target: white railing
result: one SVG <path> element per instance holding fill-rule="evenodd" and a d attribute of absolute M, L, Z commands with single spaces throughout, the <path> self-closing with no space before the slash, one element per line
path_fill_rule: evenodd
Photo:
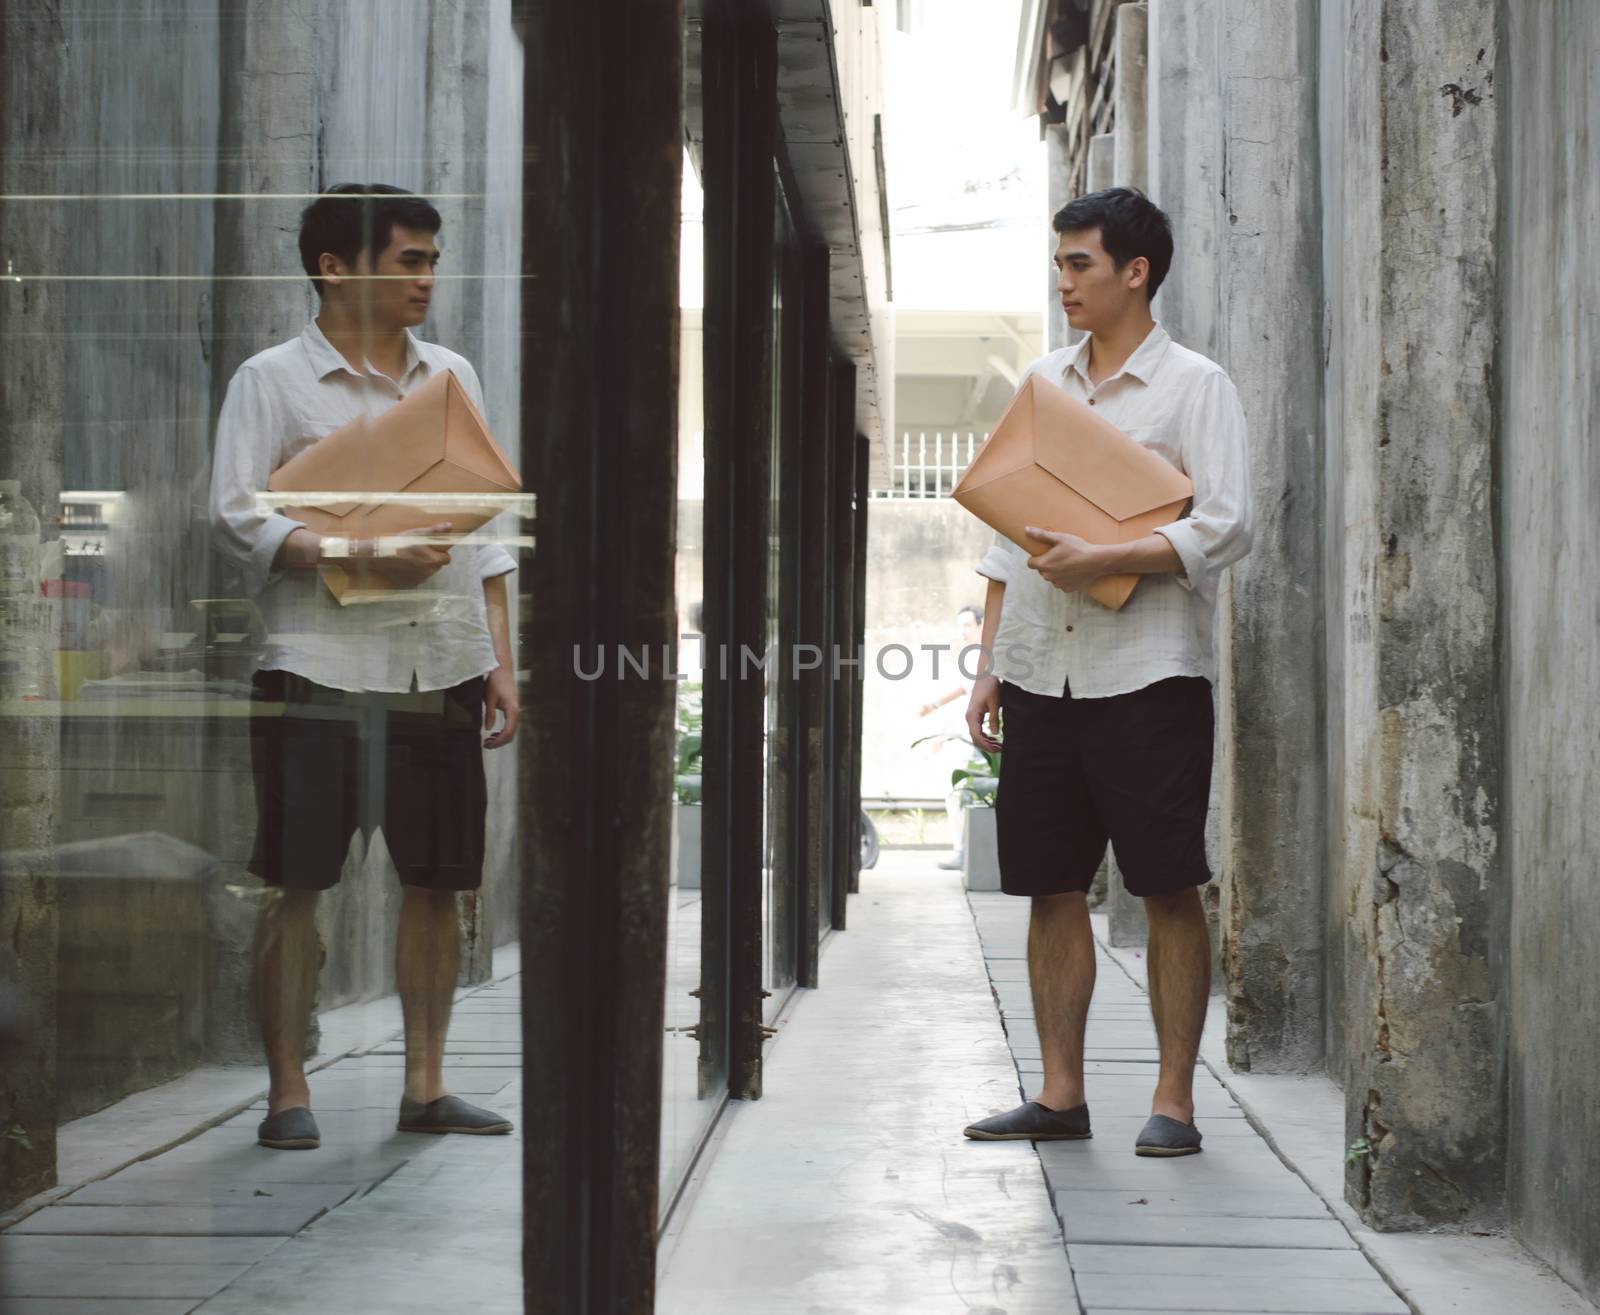
<path fill-rule="evenodd" d="M 987 434 L 918 431 L 902 433 L 896 446 L 889 487 L 871 490 L 873 498 L 928 499 L 948 497 L 959 482 L 976 453 L 987 439 Z"/>

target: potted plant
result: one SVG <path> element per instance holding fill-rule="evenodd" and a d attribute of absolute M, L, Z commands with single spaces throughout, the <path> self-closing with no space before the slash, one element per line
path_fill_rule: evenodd
<path fill-rule="evenodd" d="M 701 830 L 703 718 L 703 686 L 698 682 L 682 682 L 678 689 L 676 717 L 675 782 L 674 821 L 678 884 L 681 888 L 699 889 L 701 884 Z"/>

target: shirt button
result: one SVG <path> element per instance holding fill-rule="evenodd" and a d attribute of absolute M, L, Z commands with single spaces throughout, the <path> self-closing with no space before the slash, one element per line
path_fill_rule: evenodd
<path fill-rule="evenodd" d="M 1095 399 L 1092 397 L 1088 399 L 1088 404 L 1092 406 L 1096 404 Z"/>
<path fill-rule="evenodd" d="M 1073 625 L 1068 625 L 1066 628 L 1067 633 L 1072 633 L 1074 629 Z"/>
<path fill-rule="evenodd" d="M 413 619 L 409 624 L 413 628 L 417 628 L 418 622 Z"/>

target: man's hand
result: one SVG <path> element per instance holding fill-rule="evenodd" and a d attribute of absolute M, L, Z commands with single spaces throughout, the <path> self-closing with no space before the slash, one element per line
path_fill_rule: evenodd
<path fill-rule="evenodd" d="M 966 724 L 973 743 L 987 752 L 998 752 L 1002 742 L 984 730 L 985 717 L 996 735 L 1000 729 L 999 680 L 995 675 L 987 674 L 978 677 L 974 683 L 966 715 Z"/>
<path fill-rule="evenodd" d="M 355 559 L 360 570 L 380 578 L 391 585 L 406 588 L 414 587 L 424 582 L 450 561 L 450 550 L 427 543 L 427 538 L 448 533 L 452 527 L 451 523 L 443 522 L 397 536 L 384 536 L 391 540 L 420 540 L 415 543 L 407 543 L 396 550 L 391 546 L 383 556 L 363 557 Z"/>
<path fill-rule="evenodd" d="M 519 720 L 519 704 L 514 675 L 508 665 L 500 665 L 486 676 L 484 731 L 492 731 L 484 742 L 484 749 L 497 749 L 513 743 Z M 504 723 L 498 730 L 494 729 L 497 714 L 504 714 Z"/>
<path fill-rule="evenodd" d="M 1027 566 L 1038 571 L 1045 580 L 1056 588 L 1068 593 L 1082 591 L 1108 573 L 1100 546 L 1091 544 L 1076 535 L 1028 526 L 1025 533 L 1053 544 L 1045 553 L 1029 556 Z"/>

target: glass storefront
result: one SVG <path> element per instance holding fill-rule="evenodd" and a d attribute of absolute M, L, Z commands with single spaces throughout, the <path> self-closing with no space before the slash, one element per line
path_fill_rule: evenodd
<path fill-rule="evenodd" d="M 572 398 L 530 387 L 531 367 L 572 344 L 550 328 L 559 296 L 576 334 L 619 323 L 555 284 L 581 262 L 543 264 L 557 235 L 592 237 L 545 178 L 523 104 L 537 90 L 527 6 L 364 0 L 315 10 L 193 0 L 150 8 L 71 3 L 6 14 L 0 112 L 0 923 L 0 1209 L 67 1210 L 51 1193 L 88 1189 L 131 1210 L 198 1209 L 197 1237 L 252 1234 L 240 1211 L 274 1199 L 273 1182 L 351 1188 L 273 1226 L 287 1237 L 393 1183 L 474 1181 L 477 1207 L 517 1220 L 528 1143 L 576 1182 L 592 1162 L 562 1161 L 569 1135 L 603 1151 L 604 1127 L 572 1128 L 525 1105 L 526 1093 L 646 1071 L 654 1056 L 619 1040 L 660 1001 L 659 1143 L 616 1137 L 619 1181 L 647 1160 L 657 1221 L 666 1219 L 728 1100 L 760 1097 L 762 1048 L 832 924 L 833 861 L 821 845 L 846 759 L 826 760 L 795 662 L 834 586 L 819 573 L 817 454 L 851 447 L 854 430 L 812 395 L 833 351 L 829 304 L 810 293 L 831 258 L 777 132 L 776 30 L 734 9 L 688 25 L 678 323 L 675 561 L 649 594 L 541 607 L 535 569 L 577 580 L 606 558 L 603 535 L 563 535 L 562 474 L 588 459 Z M 590 773 L 598 743 L 549 731 L 581 699 L 601 727 L 611 692 L 580 669 L 618 654 L 554 652 L 548 638 L 626 625 L 673 615 L 677 638 L 654 675 L 672 681 L 671 769 L 650 818 L 671 817 L 664 910 L 615 878 L 653 841 L 608 823 L 610 800 L 562 793 Z M 557 870 L 531 837 L 570 843 L 583 825 L 589 848 Z M 613 467 L 590 499 L 644 497 Z M 423 1133 L 510 1131 L 516 1138 L 472 1145 Z M 624 937 L 661 928 L 648 956 L 619 952 Z M 619 352 L 583 406 L 635 363 Z M 624 191 L 634 180 L 598 170 L 586 185 Z"/>

